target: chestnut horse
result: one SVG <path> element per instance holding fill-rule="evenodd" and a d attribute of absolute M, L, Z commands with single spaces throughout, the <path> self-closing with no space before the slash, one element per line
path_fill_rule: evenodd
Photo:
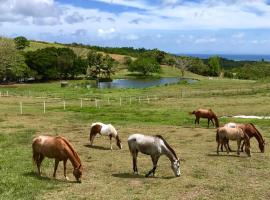
<path fill-rule="evenodd" d="M 68 159 L 70 160 L 73 166 L 74 170 L 73 169 L 73 174 L 78 182 L 81 182 L 82 170 L 81 160 L 76 152 L 73 147 L 68 140 L 63 137 L 59 136 L 53 137 L 55 136 L 46 136 L 42 135 L 33 139 L 32 147 L 33 151 L 33 159 L 36 165 L 37 165 L 39 177 L 41 173 L 40 167 L 43 160 L 46 157 L 55 159 L 55 163 L 53 176 L 55 179 L 56 175 L 56 171 L 58 167 L 59 162 L 63 160 L 64 166 L 64 175 L 67 181 L 68 180 L 69 180 L 67 176 L 66 175 L 66 164 Z"/>
<path fill-rule="evenodd" d="M 209 122 L 211 121 L 214 127 L 214 123 L 213 120 L 214 118 L 216 128 L 220 127 L 219 126 L 219 122 L 217 117 L 215 113 L 210 109 L 206 110 L 208 109 L 198 109 L 192 112 L 190 112 L 190 114 L 194 114 L 196 116 L 195 123 L 196 126 L 196 123 L 200 124 L 200 118 L 207 118 L 208 120 L 208 129 L 209 127 Z"/>
<path fill-rule="evenodd" d="M 237 127 L 233 128 L 225 126 L 217 129 L 216 136 L 216 140 L 218 144 L 217 147 L 217 154 L 219 154 L 219 147 L 222 143 L 225 147 L 228 154 L 229 152 L 228 145 L 228 141 L 231 140 L 237 140 L 237 144 L 238 148 L 237 150 L 237 154 L 240 155 L 240 149 L 241 141 L 244 140 L 245 144 L 245 152 L 249 155 L 247 156 L 251 156 L 250 151 L 250 147 L 249 138 L 247 134 L 243 132 L 243 130 L 242 129 Z"/>
<path fill-rule="evenodd" d="M 176 155 L 175 151 L 172 149 L 162 136 L 158 135 L 154 136 L 147 136 L 140 134 L 134 134 L 130 136 L 129 135 L 128 142 L 129 148 L 131 155 L 132 153 L 133 161 L 133 170 L 135 174 L 138 174 L 137 164 L 137 160 L 138 152 L 142 152 L 144 154 L 150 155 L 152 159 L 153 167 L 145 176 L 147 177 L 151 175 L 155 176 L 155 172 L 157 165 L 157 163 L 161 155 L 163 155 L 163 154 L 167 156 L 171 162 L 171 167 L 175 175 L 176 176 L 180 176 L 180 161 Z"/>
<path fill-rule="evenodd" d="M 92 147 L 94 139 L 97 134 L 104 135 L 105 135 L 109 136 L 110 142 L 110 148 L 112 151 L 112 143 L 111 141 L 113 136 L 116 140 L 116 145 L 120 148 L 118 149 L 122 149 L 121 141 L 115 128 L 110 124 L 104 124 L 100 122 L 95 122 L 97 123 L 92 123 L 90 130 L 90 144 Z"/>
<path fill-rule="evenodd" d="M 250 123 L 244 124 L 232 123 L 228 123 L 224 125 L 233 128 L 238 127 L 242 129 L 249 137 L 250 138 L 255 137 L 257 139 L 259 146 L 260 151 L 263 153 L 265 148 L 265 142 L 261 134 L 257 129 L 254 124 Z M 243 143 L 241 147 L 241 151 L 243 151 L 244 143 Z M 228 143 L 228 147 L 230 151 L 232 151 L 231 150 Z M 221 146 L 221 150 L 223 150 L 222 145 Z"/>

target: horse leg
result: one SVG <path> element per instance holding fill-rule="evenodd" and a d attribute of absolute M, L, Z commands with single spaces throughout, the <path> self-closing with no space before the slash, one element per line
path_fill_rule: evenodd
<path fill-rule="evenodd" d="M 59 161 L 58 159 L 55 159 L 55 163 L 53 176 L 55 179 L 56 175 L 56 172 L 58 167 Z"/>
<path fill-rule="evenodd" d="M 63 160 L 64 168 L 64 175 L 67 181 L 69 180 L 69 179 L 66 174 L 66 166 L 67 160 Z"/>
<path fill-rule="evenodd" d="M 210 119 L 211 121 L 214 128 L 215 126 L 215 125 L 212 118 Z"/>
<path fill-rule="evenodd" d="M 237 145 L 238 147 L 237 151 L 237 155 L 240 155 L 240 151 L 241 139 L 239 139 L 238 141 L 237 139 Z"/>
<path fill-rule="evenodd" d="M 208 127 L 209 129 L 209 124 L 210 120 L 208 117 Z"/>
<path fill-rule="evenodd" d="M 228 139 L 227 141 L 227 139 L 223 139 L 223 141 L 222 142 L 225 147 L 227 154 L 229 154 L 229 150 L 227 144 Z"/>
<path fill-rule="evenodd" d="M 217 144 L 218 142 L 217 149 L 217 154 L 219 154 L 219 152 L 220 140 L 218 140 Z"/>
<path fill-rule="evenodd" d="M 97 134 L 98 133 L 95 133 L 91 132 L 90 135 L 90 144 L 92 147 L 94 139 Z"/>
<path fill-rule="evenodd" d="M 109 135 L 110 143 L 110 148 L 112 151 L 112 137 L 113 136 Z"/>
<path fill-rule="evenodd" d="M 137 163 L 137 159 L 138 151 L 136 150 L 137 151 L 132 153 L 133 161 L 133 168 L 134 174 L 138 174 Z"/>
<path fill-rule="evenodd" d="M 40 153 L 37 161 L 37 165 L 38 171 L 39 176 L 41 176 L 41 171 L 40 167 L 42 162 L 44 158 L 45 157 L 41 154 Z"/>
<path fill-rule="evenodd" d="M 241 152 L 243 152 L 243 148 L 244 148 L 245 143 L 244 140 L 241 146 Z"/>
<path fill-rule="evenodd" d="M 158 157 L 156 156 L 151 156 L 152 161 L 153 165 L 153 167 L 145 176 L 145 177 L 149 177 L 152 173 L 153 175 L 154 176 L 155 176 L 155 172 L 157 165 L 157 161 L 158 163 L 159 155 Z"/>

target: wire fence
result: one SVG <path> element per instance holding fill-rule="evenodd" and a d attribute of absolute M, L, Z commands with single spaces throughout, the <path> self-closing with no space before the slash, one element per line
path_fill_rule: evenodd
<path fill-rule="evenodd" d="M 166 101 L 169 99 L 176 99 L 191 98 L 202 97 L 225 96 L 246 95 L 250 95 L 260 93 L 264 93 L 269 94 L 270 90 L 270 86 L 264 86 L 262 87 L 244 88 L 224 89 L 226 90 L 218 89 L 213 90 L 183 89 L 179 90 L 173 93 L 162 93 L 155 95 L 122 96 L 111 96 L 99 94 L 95 95 L 91 94 L 83 95 L 80 96 L 76 94 L 68 98 L 61 97 L 62 93 L 45 93 L 41 96 L 37 95 L 42 93 L 37 93 L 30 91 L 24 91 L 21 93 L 15 93 L 14 91 L 4 90 L 0 91 L 0 100 L 6 97 L 16 98 L 12 102 L 13 106 L 17 107 L 20 114 L 24 114 L 29 107 L 34 106 L 38 109 L 43 113 L 46 114 L 48 110 L 54 108 L 61 109 L 65 110 L 72 107 L 79 108 L 84 109 L 82 108 L 90 107 L 99 108 L 109 106 L 125 106 L 138 105 L 142 104 L 145 105 L 149 105 L 161 101 Z M 6 101 L 5 104 L 9 104 L 9 101 Z"/>

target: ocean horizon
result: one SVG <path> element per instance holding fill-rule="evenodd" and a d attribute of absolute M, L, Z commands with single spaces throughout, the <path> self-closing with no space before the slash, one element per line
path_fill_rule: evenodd
<path fill-rule="evenodd" d="M 186 56 L 197 57 L 203 59 L 207 59 L 212 56 L 217 56 L 231 60 L 238 61 L 261 61 L 263 58 L 266 61 L 270 61 L 270 55 L 259 55 L 239 54 L 187 54 L 183 53 L 185 54 L 179 54 L 177 55 Z"/>

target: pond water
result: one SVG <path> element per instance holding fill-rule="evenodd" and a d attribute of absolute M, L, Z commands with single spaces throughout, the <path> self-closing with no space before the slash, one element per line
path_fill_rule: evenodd
<path fill-rule="evenodd" d="M 174 77 L 166 77 L 168 78 L 149 79 L 114 79 L 113 81 L 109 82 L 99 82 L 98 84 L 92 83 L 87 85 L 87 88 L 144 88 L 148 87 L 164 85 L 169 84 L 173 84 L 181 82 L 194 83 L 198 81 L 198 80 L 193 79 L 189 79 Z"/>

